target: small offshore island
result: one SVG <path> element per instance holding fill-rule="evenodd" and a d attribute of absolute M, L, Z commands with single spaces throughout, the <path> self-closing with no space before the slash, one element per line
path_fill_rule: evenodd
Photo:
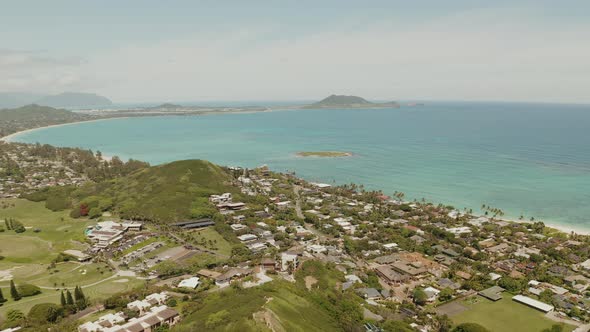
<path fill-rule="evenodd" d="M 333 151 L 303 151 L 301 152 L 297 152 L 296 155 L 300 157 L 314 157 L 333 158 L 346 157 L 350 157 L 353 155 L 351 152 Z"/>

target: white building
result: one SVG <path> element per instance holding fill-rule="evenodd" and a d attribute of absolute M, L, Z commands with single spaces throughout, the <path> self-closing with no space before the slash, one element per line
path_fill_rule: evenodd
<path fill-rule="evenodd" d="M 87 230 L 87 234 L 88 238 L 95 242 L 95 247 L 103 249 L 122 239 L 124 232 L 128 229 L 123 224 L 111 221 L 98 222 L 96 226 L 90 226 Z"/>
<path fill-rule="evenodd" d="M 242 224 L 233 224 L 229 226 L 235 231 L 239 231 L 247 228 L 247 226 Z"/>
<path fill-rule="evenodd" d="M 536 300 L 529 297 L 524 296 L 520 295 L 515 295 L 512 299 L 517 302 L 524 304 L 528 306 L 546 313 L 554 310 L 554 306 Z"/>
<path fill-rule="evenodd" d="M 248 242 L 253 241 L 257 239 L 257 236 L 252 234 L 245 234 L 237 237 L 242 242 Z"/>
<path fill-rule="evenodd" d="M 142 314 L 150 308 L 153 307 L 151 303 L 145 300 L 136 300 L 127 304 L 127 308 L 131 310 L 137 311 L 141 314 Z"/>
<path fill-rule="evenodd" d="M 192 278 L 185 279 L 181 281 L 178 285 L 179 288 L 186 288 L 193 289 L 197 288 L 200 283 L 200 281 L 199 277 L 190 277 Z"/>
<path fill-rule="evenodd" d="M 317 188 L 321 189 L 330 188 L 331 186 L 330 184 L 320 183 L 311 183 L 311 185 Z"/>
<path fill-rule="evenodd" d="M 232 194 L 230 193 L 224 193 L 220 195 L 211 195 L 209 199 L 210 202 L 218 204 L 220 203 L 224 203 L 231 202 L 232 200 Z"/>
<path fill-rule="evenodd" d="M 258 252 L 266 249 L 267 248 L 266 244 L 258 242 L 254 242 L 256 243 L 252 243 L 247 246 L 249 250 L 253 251 L 254 252 Z"/>
<path fill-rule="evenodd" d="M 392 243 L 383 244 L 382 246 L 386 249 L 388 250 L 392 250 L 397 248 L 398 246 L 398 244 L 392 242 Z"/>
<path fill-rule="evenodd" d="M 427 301 L 429 302 L 433 302 L 437 299 L 440 292 L 441 291 L 433 287 L 428 287 L 424 289 L 424 292 L 427 296 Z"/>
<path fill-rule="evenodd" d="M 489 273 L 490 280 L 495 281 L 501 278 L 502 276 L 502 275 L 495 273 L 491 272 L 493 273 Z"/>
<path fill-rule="evenodd" d="M 161 305 L 165 304 L 169 297 L 168 293 L 164 291 L 160 293 L 154 293 L 147 296 L 146 296 L 145 300 L 148 302 L 152 303 L 154 305 L 158 304 Z"/>
<path fill-rule="evenodd" d="M 283 271 L 287 271 L 289 270 L 289 266 L 292 266 L 294 269 L 297 268 L 298 262 L 298 258 L 297 254 L 288 252 L 283 252 L 281 255 L 281 270 Z"/>
<path fill-rule="evenodd" d="M 473 231 L 469 228 L 471 227 L 464 226 L 462 227 L 458 227 L 448 228 L 445 230 L 455 235 L 468 234 L 472 232 Z"/>
<path fill-rule="evenodd" d="M 327 252 L 327 248 L 325 246 L 317 244 L 312 244 L 314 245 L 309 245 L 307 248 L 310 252 L 315 253 L 322 253 Z"/>

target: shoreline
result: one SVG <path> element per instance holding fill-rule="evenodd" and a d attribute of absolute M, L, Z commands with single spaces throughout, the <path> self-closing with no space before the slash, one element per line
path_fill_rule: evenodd
<path fill-rule="evenodd" d="M 532 224 L 539 221 L 544 223 L 545 227 L 554 229 L 563 233 L 568 234 L 574 233 L 580 235 L 590 235 L 590 229 L 585 229 L 574 226 L 564 225 L 556 223 L 549 221 L 538 220 L 532 221 L 520 220 L 516 220 L 508 218 L 503 218 L 501 219 L 497 219 L 497 221 L 502 221 L 513 222 L 523 224 Z"/>
<path fill-rule="evenodd" d="M 130 116 L 126 117 L 114 117 L 88 120 L 52 125 L 28 129 L 16 132 L 0 138 L 0 142 L 11 143 L 19 143 L 13 139 L 24 134 L 43 129 L 55 127 L 59 127 L 83 123 L 122 119 L 134 118 L 136 116 Z M 577 226 L 565 225 L 555 222 L 543 220 L 535 220 L 538 221 L 542 221 L 546 227 L 552 228 L 566 234 L 570 234 L 573 233 L 581 235 L 590 235 L 590 226 L 587 228 Z M 493 220 L 520 223 L 532 223 L 535 221 L 520 220 L 508 218 L 495 218 Z M 254 111 L 252 112 L 226 112 L 225 114 L 235 114 L 244 113 L 248 114 L 259 113 L 262 111 Z M 287 110 L 287 109 L 268 109 L 262 112 L 269 112 Z M 209 114 L 193 114 L 196 115 L 203 115 L 224 114 L 223 112 L 213 112 Z M 108 160 L 112 159 L 112 156 L 108 156 L 104 155 L 102 159 Z M 176 114 L 171 114 L 169 115 L 157 115 L 160 116 L 179 116 Z M 300 156 L 296 153 L 297 156 L 301 158 L 307 158 L 310 156 Z M 350 155 L 340 157 L 350 157 L 355 154 L 350 153 Z M 142 118 L 146 116 L 138 116 L 138 118 Z M 121 156 L 117 156 L 120 158 L 125 158 Z M 331 157 L 334 158 L 340 158 L 338 157 Z M 473 216 L 476 217 L 475 213 Z"/>
<path fill-rule="evenodd" d="M 94 122 L 110 120 L 122 119 L 131 118 L 129 117 L 112 117 L 110 118 L 95 119 L 89 120 L 80 121 L 58 124 L 50 125 L 39 127 L 27 129 L 10 134 L 6 136 L 0 137 L 0 141 L 8 143 L 15 142 L 14 138 L 24 134 L 40 130 L 49 128 L 66 126 L 71 125 Z"/>

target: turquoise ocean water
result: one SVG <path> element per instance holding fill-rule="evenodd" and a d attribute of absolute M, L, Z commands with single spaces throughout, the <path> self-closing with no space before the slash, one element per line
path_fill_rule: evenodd
<path fill-rule="evenodd" d="M 467 103 L 433 102 L 421 107 L 403 107 L 399 109 L 351 110 L 305 110 L 181 117 L 154 117 L 109 120 L 42 129 L 15 136 L 14 141 L 47 143 L 59 146 L 76 146 L 100 151 L 104 154 L 144 160 L 157 164 L 175 160 L 194 158 L 205 159 L 223 165 L 253 167 L 265 164 L 278 171 L 292 171 L 308 180 L 341 183 L 355 182 L 390 194 L 396 190 L 405 192 L 408 197 L 435 201 L 476 210 L 484 203 L 505 210 L 508 217 L 525 216 L 583 229 L 590 229 L 590 105 L 529 104 L 521 103 Z M 296 151 L 348 150 L 354 157 L 330 159 L 296 157 Z"/>

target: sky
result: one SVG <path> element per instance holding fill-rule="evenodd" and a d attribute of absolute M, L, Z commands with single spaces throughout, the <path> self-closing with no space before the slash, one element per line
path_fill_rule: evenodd
<path fill-rule="evenodd" d="M 98 93 L 118 102 L 290 100 L 315 100 L 331 94 L 352 94 L 375 100 L 453 100 L 528 101 L 590 103 L 590 0 L 485 1 L 421 0 L 358 1 L 338 0 L 258 1 L 104 0 L 98 1 L 30 0 L 0 0 L 0 92 L 27 92 L 53 94 L 69 91 Z"/>

